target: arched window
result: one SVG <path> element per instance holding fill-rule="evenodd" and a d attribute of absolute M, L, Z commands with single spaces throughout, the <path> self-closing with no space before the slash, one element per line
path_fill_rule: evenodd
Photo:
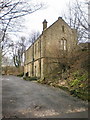
<path fill-rule="evenodd" d="M 64 40 L 64 50 L 67 50 L 67 42 L 68 41 Z"/>
<path fill-rule="evenodd" d="M 61 50 L 67 50 L 67 40 L 64 38 L 62 38 L 61 41 L 61 45 L 60 46 Z"/>
<path fill-rule="evenodd" d="M 61 50 L 63 50 L 63 39 L 61 39 Z"/>

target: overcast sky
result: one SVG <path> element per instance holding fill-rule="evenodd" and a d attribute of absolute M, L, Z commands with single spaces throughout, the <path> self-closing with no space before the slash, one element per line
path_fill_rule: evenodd
<path fill-rule="evenodd" d="M 40 1 L 45 3 L 47 7 L 44 9 L 42 9 L 32 14 L 30 14 L 30 15 L 26 17 L 26 26 L 28 26 L 28 28 L 33 29 L 34 31 L 34 29 L 42 31 L 42 23 L 44 19 L 46 19 L 48 23 L 48 27 L 50 25 L 57 20 L 60 15 L 61 17 L 64 10 L 65 12 L 66 7 L 66 3 L 67 5 L 70 0 L 40 0 Z M 28 24 L 29 23 L 31 24 Z"/>
<path fill-rule="evenodd" d="M 30 34 L 32 31 L 40 31 L 41 34 L 43 28 L 42 23 L 44 20 L 45 19 L 46 19 L 48 23 L 47 25 L 49 26 L 55 22 L 58 18 L 58 17 L 62 17 L 63 13 L 65 13 L 67 11 L 67 7 L 70 1 L 70 3 L 71 3 L 75 1 L 76 0 L 34 0 L 35 2 L 39 1 L 37 2 L 41 2 L 45 3 L 46 7 L 33 13 L 29 15 L 25 16 L 25 20 L 24 20 L 23 24 L 25 27 L 21 30 L 23 30 L 22 34 L 20 33 L 16 34 L 22 36 Z M 84 1 L 82 0 L 77 0 L 80 1 Z"/>
<path fill-rule="evenodd" d="M 26 22 L 25 23 L 27 27 L 28 31 L 33 30 L 39 30 L 41 33 L 43 26 L 42 28 L 42 23 L 44 19 L 46 19 L 48 23 L 48 27 L 49 26 L 58 19 L 59 16 L 62 16 L 62 14 L 65 10 L 66 9 L 66 5 L 68 4 L 70 0 L 39 0 L 40 2 L 44 2 L 46 4 L 46 8 L 40 10 L 34 13 L 27 16 L 26 15 L 26 20 L 25 18 Z"/>

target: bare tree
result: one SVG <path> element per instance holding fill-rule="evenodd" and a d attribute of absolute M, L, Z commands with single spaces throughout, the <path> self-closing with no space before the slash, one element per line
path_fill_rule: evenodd
<path fill-rule="evenodd" d="M 47 72 L 45 73 L 47 74 L 48 71 L 48 74 L 52 73 L 58 70 L 60 74 L 59 73 L 60 78 L 64 79 L 64 77 L 67 77 L 69 75 L 71 66 L 77 61 L 80 55 L 79 52 L 78 46 L 73 47 L 75 46 L 73 46 L 72 50 L 68 50 L 67 46 L 63 44 L 64 45 L 57 44 L 55 43 L 51 45 L 52 46 L 47 47 L 47 61 L 45 65 L 46 65 Z"/>
<path fill-rule="evenodd" d="M 19 18 L 26 15 L 30 14 L 36 11 L 37 10 L 39 10 L 42 6 L 41 2 L 40 4 L 37 4 L 30 2 L 32 1 L 26 0 L 3 0 L 5 1 L 1 0 L 0 5 L 0 13 L 1 13 L 0 17 L 0 21 L 1 31 L 3 32 L 2 41 L 4 40 L 5 34 L 8 28 L 8 27 L 12 21 L 13 20 L 17 18 Z"/>
<path fill-rule="evenodd" d="M 29 36 L 29 43 L 33 44 L 35 41 L 36 39 L 37 41 L 37 39 L 40 35 L 39 31 L 32 31 Z"/>
<path fill-rule="evenodd" d="M 45 65 L 47 66 L 45 67 L 49 69 L 47 69 L 48 73 L 51 73 L 57 69 L 62 73 L 65 72 L 68 66 L 68 53 L 67 49 L 63 49 L 66 47 L 59 45 L 61 44 L 57 44 L 55 43 L 51 45 L 52 46 L 47 47 L 47 61 Z"/>
<path fill-rule="evenodd" d="M 23 54 L 25 51 L 26 50 L 25 41 L 26 40 L 25 37 L 21 37 L 20 41 L 19 41 L 14 44 L 13 42 L 12 50 L 12 54 L 15 67 L 18 67 L 22 66 L 23 62 Z"/>
<path fill-rule="evenodd" d="M 8 53 L 10 53 L 12 45 L 13 45 L 13 42 L 8 35 L 9 34 L 6 34 L 6 38 L 5 36 L 3 43 L 2 41 L 1 44 L 2 53 L 1 57 L 3 57 Z"/>
<path fill-rule="evenodd" d="M 79 42 L 83 42 L 87 41 L 88 37 L 88 25 L 89 27 L 88 18 L 88 5 L 85 0 L 85 2 L 79 2 L 76 0 L 75 1 L 75 3 L 69 3 L 68 7 L 68 11 L 67 15 L 65 14 L 63 15 L 67 22 L 70 26 L 71 27 L 77 30 L 78 36 L 78 40 Z"/>
<path fill-rule="evenodd" d="M 30 35 L 28 39 L 23 36 L 21 37 L 19 41 L 14 44 L 13 42 L 12 48 L 12 52 L 14 64 L 16 67 L 19 67 L 24 64 L 24 57 L 25 51 L 28 47 L 32 45 L 33 47 L 32 46 L 33 52 L 34 52 L 34 45 L 33 45 L 35 41 L 39 36 L 40 35 L 39 32 L 37 32 L 33 31 Z M 35 53 L 32 53 L 33 58 L 34 60 L 34 54 Z"/>
<path fill-rule="evenodd" d="M 6 49 L 2 49 L 6 47 L 7 48 L 6 46 L 10 47 L 12 43 L 11 44 L 9 40 L 9 43 L 8 40 L 10 39 L 6 40 L 7 38 L 7 33 L 8 35 L 7 31 L 12 32 L 12 30 L 14 31 L 17 26 L 18 25 L 14 23 L 16 22 L 17 23 L 21 21 L 21 20 L 18 19 L 20 18 L 27 15 L 32 13 L 42 8 L 43 4 L 44 3 L 34 3 L 33 1 L 27 0 L 0 0 L 0 69 L 1 67 L 2 52 L 4 51 L 3 56 L 4 55 L 6 55 L 4 54 L 8 52 L 5 52 Z M 13 28 L 14 25 L 14 30 Z"/>
<path fill-rule="evenodd" d="M 13 66 L 13 63 L 11 58 L 6 56 L 5 55 L 2 59 L 2 66 Z"/>
<path fill-rule="evenodd" d="M 16 22 L 16 23 L 20 22 L 22 20 L 18 19 L 24 16 L 32 13 L 40 9 L 41 7 L 42 9 L 43 4 L 41 3 L 36 3 L 32 2 L 29 0 L 3 0 L 5 1 L 1 0 L 0 3 L 0 44 L 1 46 L 4 45 L 4 41 L 8 30 L 10 33 L 10 31 L 14 31 L 14 30 L 17 26 L 18 25 L 14 23 Z M 15 26 L 13 30 L 13 26 L 13 25 Z M 2 48 L 4 48 L 3 46 Z"/>

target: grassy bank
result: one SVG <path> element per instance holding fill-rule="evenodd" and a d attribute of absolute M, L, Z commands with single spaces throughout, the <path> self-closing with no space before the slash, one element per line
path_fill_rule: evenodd
<path fill-rule="evenodd" d="M 42 79 L 36 80 L 40 83 L 45 84 L 56 87 L 60 87 L 59 88 L 69 92 L 70 94 L 84 100 L 89 100 L 90 102 L 90 98 L 88 92 L 89 87 L 88 86 L 88 72 L 84 71 L 81 70 L 80 72 L 80 70 L 78 71 L 73 72 L 68 75 L 67 73 L 64 73 L 63 76 L 65 76 L 65 79 L 64 78 L 60 79 L 61 77 L 61 73 L 59 76 L 57 73 L 57 77 L 54 78 L 55 74 L 53 73 L 54 74 L 50 76 L 50 75 L 45 78 L 46 79 Z M 67 74 L 67 78 L 65 75 Z"/>

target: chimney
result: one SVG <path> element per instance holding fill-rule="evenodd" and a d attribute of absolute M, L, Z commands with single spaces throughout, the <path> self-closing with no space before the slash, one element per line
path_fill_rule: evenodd
<path fill-rule="evenodd" d="M 47 27 L 47 23 L 46 18 L 43 22 L 43 32 Z"/>
<path fill-rule="evenodd" d="M 60 19 L 62 19 L 62 17 L 58 17 L 58 21 Z"/>

